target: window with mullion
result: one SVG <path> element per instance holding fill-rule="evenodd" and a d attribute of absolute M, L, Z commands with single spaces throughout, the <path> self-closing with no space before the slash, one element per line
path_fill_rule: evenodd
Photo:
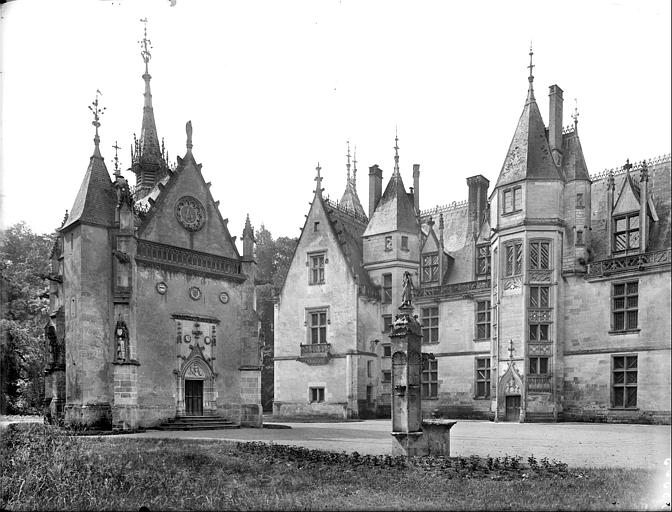
<path fill-rule="evenodd" d="M 491 262 L 490 249 L 489 245 L 482 245 L 477 247 L 477 263 L 476 274 L 479 276 L 489 276 L 491 267 Z"/>
<path fill-rule="evenodd" d="M 637 404 L 637 380 L 638 362 L 636 354 L 631 356 L 612 356 L 612 407 L 617 408 L 636 408 Z"/>
<path fill-rule="evenodd" d="M 310 321 L 310 344 L 317 344 L 326 343 L 327 335 L 327 314 L 326 309 L 322 311 L 313 311 L 309 313 Z"/>
<path fill-rule="evenodd" d="M 550 308 L 550 287 L 546 286 L 530 286 L 529 291 L 529 308 Z"/>
<path fill-rule="evenodd" d="M 522 210 L 522 188 L 519 186 L 503 190 L 503 214 L 511 213 Z"/>
<path fill-rule="evenodd" d="M 324 284 L 325 280 L 325 274 L 324 270 L 325 260 L 325 254 L 316 254 L 310 256 L 310 284 Z"/>
<path fill-rule="evenodd" d="M 629 282 L 612 284 L 612 309 L 613 331 L 624 331 L 638 329 L 638 281 L 633 281 Z"/>
<path fill-rule="evenodd" d="M 529 324 L 529 342 L 546 342 L 550 341 L 550 324 Z"/>
<path fill-rule="evenodd" d="M 618 253 L 630 251 L 637 251 L 640 247 L 640 223 L 639 212 L 619 216 L 615 216 L 613 224 L 614 228 L 613 237 L 613 252 Z"/>
<path fill-rule="evenodd" d="M 431 254 L 424 254 L 422 258 L 422 281 L 426 283 L 438 282 L 438 262 L 439 262 L 437 253 L 433 253 Z"/>
<path fill-rule="evenodd" d="M 543 376 L 548 375 L 549 371 L 549 357 L 529 357 L 529 374 Z"/>
<path fill-rule="evenodd" d="M 490 303 L 489 299 L 484 301 L 478 301 L 476 309 L 476 339 L 482 340 L 490 338 Z"/>
<path fill-rule="evenodd" d="M 426 369 L 423 369 L 421 376 L 421 398 L 436 398 L 438 395 L 438 360 L 428 360 Z"/>
<path fill-rule="evenodd" d="M 522 242 L 513 242 L 511 243 L 507 243 L 505 247 L 506 251 L 505 274 L 506 277 L 522 274 Z"/>
<path fill-rule="evenodd" d="M 392 274 L 383 274 L 383 286 L 382 303 L 392 303 Z"/>
<path fill-rule="evenodd" d="M 438 343 L 439 339 L 438 335 L 439 331 L 439 307 L 429 307 L 421 309 L 422 317 L 422 343 Z"/>
<path fill-rule="evenodd" d="M 489 356 L 484 358 L 476 358 L 476 392 L 475 396 L 478 398 L 488 398 L 490 395 L 490 374 L 491 370 L 490 365 L 490 360 Z"/>
<path fill-rule="evenodd" d="M 550 242 L 546 241 L 532 241 L 529 245 L 529 268 L 536 270 L 545 270 L 550 269 Z"/>

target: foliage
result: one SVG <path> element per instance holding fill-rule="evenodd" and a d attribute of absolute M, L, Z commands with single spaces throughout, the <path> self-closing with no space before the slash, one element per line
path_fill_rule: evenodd
<path fill-rule="evenodd" d="M 43 326 L 45 315 L 48 311 L 47 286 L 41 276 L 49 272 L 49 256 L 53 243 L 53 236 L 34 233 L 25 223 L 20 222 L 4 230 L 0 235 L 0 298 L 2 302 L 2 314 L 0 318 L 0 371 L 2 375 L 2 396 L 0 403 L 2 413 L 24 413 L 35 412 L 40 409 L 40 399 L 43 387 L 44 341 Z"/>
<path fill-rule="evenodd" d="M 646 507 L 655 473 L 651 470 L 599 469 L 574 470 L 550 461 L 548 470 L 532 470 L 518 458 L 406 458 L 326 452 L 281 445 L 174 439 L 129 439 L 122 435 L 97 439 L 71 436 L 69 431 L 38 424 L 10 425 L 2 434 L 0 466 L 0 508 L 8 510 L 137 510 L 144 505 L 151 510 L 274 510 L 321 509 L 463 510 L 467 509 L 532 510 L 640 509 Z"/>
<path fill-rule="evenodd" d="M 284 283 L 298 239 L 285 237 L 280 237 L 275 241 L 271 233 L 263 224 L 255 233 L 256 246 L 255 251 L 255 258 L 257 265 L 257 305 L 256 309 L 260 317 L 261 325 L 262 349 L 262 404 L 265 410 L 271 410 L 273 396 L 273 352 L 274 340 L 273 335 L 274 299 Z"/>

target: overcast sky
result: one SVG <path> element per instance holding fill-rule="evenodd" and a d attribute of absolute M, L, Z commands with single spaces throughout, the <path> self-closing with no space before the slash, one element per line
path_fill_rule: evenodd
<path fill-rule="evenodd" d="M 421 164 L 421 209 L 467 199 L 466 177 L 483 173 L 494 185 L 524 104 L 527 88 L 529 41 L 533 41 L 535 92 L 544 120 L 548 124 L 548 87 L 556 83 L 565 91 L 565 126 L 578 98 L 580 136 L 590 173 L 670 152 L 671 42 L 670 1 L 422 1 L 239 1 L 153 0 L 44 2 L 19 0 L 1 5 L 2 94 L 2 224 L 25 220 L 38 232 L 54 230 L 73 203 L 93 150 L 90 105 L 98 88 L 105 111 L 100 127 L 101 149 L 109 171 L 113 171 L 114 143 L 118 140 L 122 170 L 129 168 L 133 133 L 140 133 L 144 68 L 139 47 L 143 26 L 139 18 L 148 17 L 148 36 L 153 45 L 150 73 L 157 129 L 172 159 L 185 153 L 185 122 L 192 120 L 194 152 L 233 235 L 241 236 L 246 212 L 256 227 L 263 223 L 276 236 L 297 236 L 312 197 L 316 163 L 320 161 L 327 195 L 339 199 L 344 189 L 346 141 L 357 147 L 359 195 L 366 209 L 368 201 L 368 167 L 379 163 L 386 184 L 393 168 L 395 125 L 398 129 L 402 175 L 408 188 L 413 163 Z"/>

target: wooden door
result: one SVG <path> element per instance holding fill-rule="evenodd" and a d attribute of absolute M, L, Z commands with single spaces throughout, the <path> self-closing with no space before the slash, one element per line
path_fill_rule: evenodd
<path fill-rule="evenodd" d="M 506 408 L 505 421 L 510 422 L 518 422 L 520 417 L 521 395 L 514 395 L 512 396 L 506 396 Z"/>
<path fill-rule="evenodd" d="M 203 416 L 203 380 L 185 380 L 185 404 L 186 414 L 190 416 Z"/>

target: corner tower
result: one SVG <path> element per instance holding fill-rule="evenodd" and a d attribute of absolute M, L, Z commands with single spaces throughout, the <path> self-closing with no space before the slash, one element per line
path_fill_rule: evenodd
<path fill-rule="evenodd" d="M 497 378 L 493 378 L 492 405 L 496 421 L 557 420 L 561 380 L 554 377 L 558 372 L 557 344 L 562 262 L 564 180 L 558 163 L 562 158 L 557 127 L 550 131 L 556 140 L 551 143 L 534 95 L 532 52 L 530 47 L 529 83 L 526 101 L 496 184 L 491 196 L 492 308 L 493 365 Z M 561 105 L 556 105 L 553 118 L 561 124 Z M 561 91 L 557 91 L 552 100 L 561 101 Z"/>

